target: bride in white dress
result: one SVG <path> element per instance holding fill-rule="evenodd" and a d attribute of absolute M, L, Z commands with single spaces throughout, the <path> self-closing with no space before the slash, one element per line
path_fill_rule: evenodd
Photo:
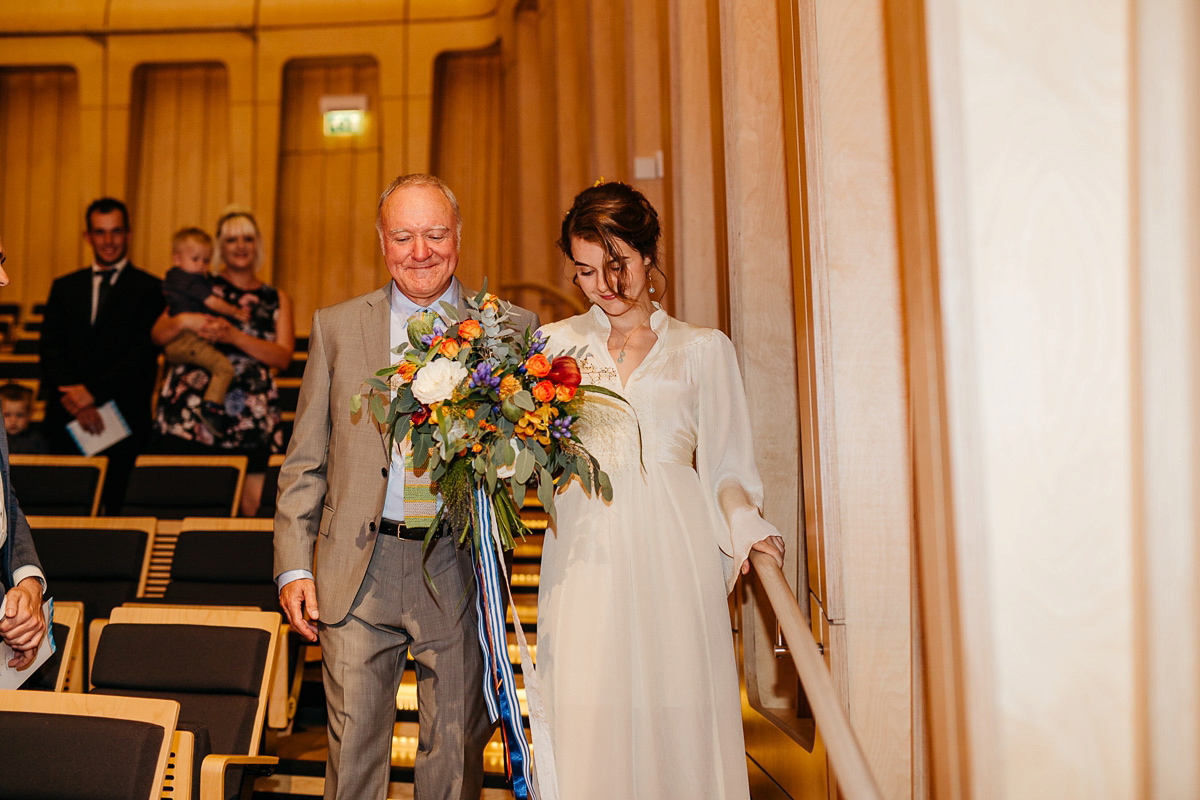
<path fill-rule="evenodd" d="M 739 688 L 726 596 L 753 547 L 783 562 L 783 539 L 761 516 L 762 486 L 754 461 L 746 400 L 732 344 L 723 333 L 670 318 L 652 299 L 663 284 L 654 285 L 660 232 L 656 211 L 639 192 L 621 183 L 604 183 L 580 193 L 565 218 L 559 244 L 574 266 L 575 280 L 594 306 L 587 313 L 545 326 L 548 356 L 586 345 L 582 380 L 618 391 L 633 407 L 593 394 L 576 430 L 613 482 L 612 503 L 585 494 L 577 481 L 557 499 L 557 526 L 546 535 L 540 577 L 537 663 L 555 755 L 560 797 L 564 800 L 749 798 Z"/>

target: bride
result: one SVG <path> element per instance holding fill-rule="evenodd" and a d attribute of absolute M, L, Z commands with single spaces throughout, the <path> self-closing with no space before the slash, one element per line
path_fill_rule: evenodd
<path fill-rule="evenodd" d="M 576 430 L 613 482 L 613 501 L 587 496 L 576 482 L 557 501 L 557 523 L 544 543 L 538 610 L 538 667 L 555 754 L 560 795 L 564 800 L 749 798 L 739 687 L 726 597 L 753 548 L 769 554 L 782 566 L 784 541 L 761 516 L 762 486 L 754 461 L 746 400 L 732 344 L 721 331 L 694 326 L 668 316 L 654 300 L 666 282 L 658 263 L 660 228 L 656 211 L 639 191 L 614 181 L 582 191 L 564 218 L 559 246 L 573 265 L 575 281 L 593 305 L 587 313 L 542 327 L 551 354 L 586 345 L 581 364 L 582 380 L 620 392 L 630 405 L 593 393 Z"/>

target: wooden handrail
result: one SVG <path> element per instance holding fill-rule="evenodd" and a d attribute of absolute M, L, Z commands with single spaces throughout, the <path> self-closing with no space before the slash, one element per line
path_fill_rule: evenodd
<path fill-rule="evenodd" d="M 841 795 L 847 800 L 882 800 L 882 796 L 836 691 L 831 678 L 794 595 L 777 563 L 767 554 L 751 550 L 750 559 L 772 605 L 781 629 L 788 644 L 802 685 L 837 781 Z"/>

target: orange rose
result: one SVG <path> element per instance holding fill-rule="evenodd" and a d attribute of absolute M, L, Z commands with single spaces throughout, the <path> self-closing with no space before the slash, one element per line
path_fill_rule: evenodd
<path fill-rule="evenodd" d="M 555 399 L 559 402 L 568 402 L 576 395 L 577 388 L 565 385 L 561 385 L 556 388 Z"/>
<path fill-rule="evenodd" d="M 439 350 L 440 354 L 449 358 L 453 358 L 457 356 L 460 349 L 459 343 L 453 339 L 447 338 L 440 343 Z"/>
<path fill-rule="evenodd" d="M 479 322 L 473 319 L 467 319 L 459 324 L 458 329 L 459 336 L 465 340 L 472 341 L 482 335 L 482 328 Z"/>
<path fill-rule="evenodd" d="M 529 358 L 525 363 L 527 373 L 534 377 L 539 378 L 545 377 L 550 371 L 551 365 L 548 359 L 543 355 L 539 353 Z"/>
<path fill-rule="evenodd" d="M 555 358 L 546 377 L 556 384 L 573 388 L 580 385 L 582 378 L 576 359 L 570 356 L 561 356 Z"/>
<path fill-rule="evenodd" d="M 556 392 L 555 388 L 551 382 L 547 380 L 543 380 L 534 386 L 531 391 L 534 398 L 540 403 L 546 403 L 554 399 Z"/>

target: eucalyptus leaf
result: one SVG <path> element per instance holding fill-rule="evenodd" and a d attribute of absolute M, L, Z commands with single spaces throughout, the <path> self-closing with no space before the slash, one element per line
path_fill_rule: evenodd
<path fill-rule="evenodd" d="M 547 511 L 553 506 L 554 489 L 553 480 L 546 470 L 540 470 L 537 490 L 538 499 Z"/>
<path fill-rule="evenodd" d="M 373 389 L 384 392 L 390 391 L 390 388 L 386 382 L 378 378 L 372 377 L 366 379 L 364 382 L 365 385 Z"/>
<path fill-rule="evenodd" d="M 386 410 L 381 396 L 377 394 L 372 394 L 370 402 L 371 412 L 379 424 L 386 424 L 387 420 Z"/>
<path fill-rule="evenodd" d="M 514 471 L 514 479 L 521 484 L 527 483 L 532 473 L 535 463 L 535 459 L 529 448 L 522 448 L 517 454 L 513 463 Z"/>
<path fill-rule="evenodd" d="M 350 410 L 352 415 L 358 414 L 361 409 L 362 401 L 362 394 L 353 394 L 350 399 Z"/>
<path fill-rule="evenodd" d="M 533 412 L 536 407 L 532 396 L 528 390 L 520 390 L 512 395 L 509 399 L 513 404 L 527 411 Z"/>

